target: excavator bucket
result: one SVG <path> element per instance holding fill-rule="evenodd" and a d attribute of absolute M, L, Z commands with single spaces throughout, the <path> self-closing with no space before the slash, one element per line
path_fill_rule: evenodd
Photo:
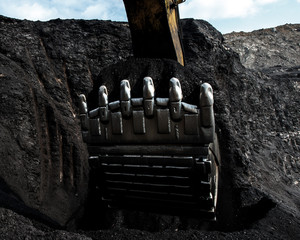
<path fill-rule="evenodd" d="M 139 98 L 132 98 L 129 81 L 123 79 L 120 84 L 120 100 L 108 102 L 108 93 L 105 86 L 99 87 L 99 105 L 96 109 L 88 110 L 85 95 L 80 95 L 80 114 L 83 138 L 87 144 L 90 155 L 90 165 L 97 174 L 96 184 L 100 190 L 101 198 L 111 206 L 139 209 L 174 214 L 187 214 L 211 220 L 215 219 L 217 195 L 219 156 L 217 151 L 213 105 L 213 94 L 211 86 L 207 83 L 201 84 L 199 103 L 195 105 L 184 102 L 180 82 L 175 78 L 170 79 L 169 90 L 169 96 L 165 98 L 155 97 L 155 87 L 150 77 L 145 77 L 143 81 L 143 95 Z"/>
<path fill-rule="evenodd" d="M 94 109 L 89 109 L 84 95 L 80 95 L 80 114 L 83 138 L 87 145 L 90 156 L 89 161 L 92 171 L 96 175 L 95 184 L 102 201 L 110 206 L 114 206 L 181 215 L 191 215 L 212 220 L 216 219 L 216 211 L 220 158 L 217 137 L 215 133 L 215 126 L 213 106 L 213 89 L 207 82 L 201 85 L 199 101 L 196 105 L 184 102 L 181 85 L 178 79 L 172 77 L 169 82 L 169 96 L 163 98 L 155 96 L 155 87 L 150 77 L 144 77 L 143 82 L 143 92 L 140 98 L 131 98 L 131 87 L 128 80 L 121 80 L 120 85 L 120 99 L 110 103 L 106 86 L 100 86 L 98 93 L 98 107 Z M 163 58 L 174 59 L 183 65 L 184 61 L 179 32 L 178 4 L 184 0 L 124 0 L 132 36 L 134 56 L 144 58 Z"/>
<path fill-rule="evenodd" d="M 132 38 L 134 55 L 141 58 L 161 58 L 174 59 L 184 66 L 184 60 L 180 34 L 179 19 L 178 4 L 183 2 L 183 0 L 123 0 L 125 5 Z"/>

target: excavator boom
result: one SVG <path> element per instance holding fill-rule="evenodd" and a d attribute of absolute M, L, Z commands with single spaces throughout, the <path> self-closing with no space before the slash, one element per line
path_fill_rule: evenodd
<path fill-rule="evenodd" d="M 144 58 L 161 58 L 174 59 L 184 66 L 184 60 L 182 46 L 180 36 L 179 19 L 178 4 L 183 2 L 183 0 L 129 0 L 123 0 L 124 2 L 130 27 L 133 45 L 133 49 L 135 57 Z"/>

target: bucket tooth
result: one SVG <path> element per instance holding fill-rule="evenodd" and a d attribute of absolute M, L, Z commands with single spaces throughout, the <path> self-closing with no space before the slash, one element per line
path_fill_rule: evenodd
<path fill-rule="evenodd" d="M 121 111 L 123 116 L 126 117 L 130 117 L 131 115 L 132 108 L 131 105 L 131 89 L 130 84 L 128 80 L 122 80 L 120 84 L 120 95 Z"/>
<path fill-rule="evenodd" d="M 100 86 L 99 91 L 99 105 L 100 117 L 101 121 L 108 121 L 108 92 L 106 87 L 104 86 Z"/>
<path fill-rule="evenodd" d="M 213 96 L 213 90 L 210 84 L 206 83 L 204 83 L 201 85 L 200 94 L 200 103 L 199 103 L 201 111 L 201 125 L 206 128 L 209 127 L 214 127 L 214 116 L 213 105 L 214 101 Z"/>
<path fill-rule="evenodd" d="M 80 94 L 79 99 L 80 99 L 79 102 L 79 113 L 82 114 L 87 114 L 88 110 L 87 109 L 87 105 L 86 98 L 84 94 Z"/>
<path fill-rule="evenodd" d="M 176 120 L 180 119 L 181 118 L 182 106 L 182 97 L 183 99 L 181 85 L 178 79 L 176 78 L 171 78 L 170 81 L 169 86 L 169 90 L 170 108 L 170 113 L 172 118 Z"/>
<path fill-rule="evenodd" d="M 148 117 L 153 115 L 154 109 L 154 98 L 155 90 L 152 78 L 150 77 L 145 77 L 143 80 L 143 98 L 145 115 L 148 116 Z"/>
<path fill-rule="evenodd" d="M 83 130 L 87 130 L 88 128 L 88 126 L 87 111 L 88 113 L 86 98 L 84 94 L 81 94 L 79 97 L 79 110 L 80 116 L 81 126 Z"/>

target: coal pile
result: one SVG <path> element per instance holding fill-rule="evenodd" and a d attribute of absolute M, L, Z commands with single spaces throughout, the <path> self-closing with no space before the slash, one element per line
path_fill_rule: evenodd
<path fill-rule="evenodd" d="M 234 48 L 235 34 L 223 36 L 207 22 L 190 19 L 182 20 L 183 39 L 186 61 L 186 68 L 170 60 L 133 59 L 128 23 L 106 21 L 54 20 L 47 22 L 32 22 L 0 17 L 0 154 L 0 232 L 4 239 L 40 238 L 49 239 L 189 239 L 299 239 L 300 235 L 300 150 L 299 98 L 300 84 L 300 68 L 297 55 L 281 50 L 280 60 L 284 56 L 289 60 L 269 63 L 262 58 L 256 57 L 255 64 L 249 65 L 243 52 L 242 40 L 238 48 Z M 105 83 L 113 93 L 115 88 L 123 78 L 128 78 L 134 87 L 146 75 L 151 76 L 157 84 L 162 84 L 159 94 L 165 95 L 164 81 L 174 76 L 181 81 L 185 101 L 192 103 L 198 98 L 200 82 L 209 82 L 214 89 L 217 132 L 219 136 L 222 158 L 218 221 L 213 224 L 178 216 L 165 216 L 149 213 L 126 211 L 101 212 L 90 191 L 88 156 L 86 147 L 82 140 L 78 112 L 78 95 L 83 93 L 91 98 L 100 84 Z M 299 44 L 298 31 L 290 31 L 289 26 L 283 27 L 291 36 L 277 35 L 277 42 L 283 44 L 288 37 L 288 44 Z M 261 35 L 272 37 L 274 32 L 261 30 Z M 250 33 L 242 35 L 250 41 L 253 37 Z M 255 48 L 260 49 L 260 41 Z"/>

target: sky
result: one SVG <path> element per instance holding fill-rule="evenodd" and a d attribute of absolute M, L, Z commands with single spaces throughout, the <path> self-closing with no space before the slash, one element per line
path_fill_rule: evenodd
<path fill-rule="evenodd" d="M 300 0 L 187 0 L 179 6 L 181 18 L 188 18 L 203 19 L 209 22 L 223 34 L 234 31 L 238 32 L 243 31 L 247 32 L 263 28 L 268 28 L 289 23 L 300 23 Z M 123 0 L 0 0 L 0 15 L 20 19 L 47 21 L 53 19 L 93 19 L 119 21 L 127 21 Z"/>

